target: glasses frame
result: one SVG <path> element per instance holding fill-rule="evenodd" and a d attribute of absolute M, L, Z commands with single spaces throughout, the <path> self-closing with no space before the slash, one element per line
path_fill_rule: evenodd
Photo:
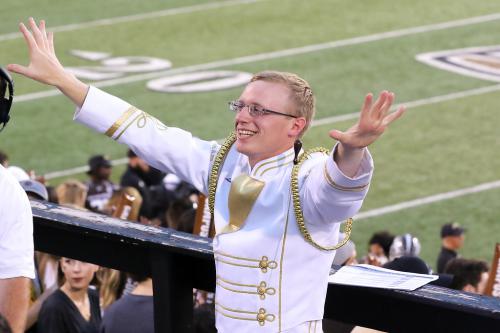
<path fill-rule="evenodd" d="M 242 112 L 240 111 L 244 109 L 242 108 L 248 107 L 249 114 L 253 117 L 263 116 L 264 115 L 268 114 L 272 114 L 284 116 L 294 118 L 298 118 L 298 116 L 280 112 L 275 111 L 264 108 L 254 104 L 246 104 L 240 101 L 236 100 L 235 100 L 233 101 L 228 102 L 230 112 L 231 111 L 237 113 Z"/>

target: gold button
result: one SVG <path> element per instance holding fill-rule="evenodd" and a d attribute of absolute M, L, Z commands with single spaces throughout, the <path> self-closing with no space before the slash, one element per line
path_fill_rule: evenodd
<path fill-rule="evenodd" d="M 266 292 L 266 288 L 264 287 L 259 287 L 258 289 L 258 293 L 262 295 Z"/>
<path fill-rule="evenodd" d="M 264 313 L 259 313 L 257 316 L 257 320 L 261 322 L 262 322 L 264 321 L 266 316 L 265 315 Z"/>

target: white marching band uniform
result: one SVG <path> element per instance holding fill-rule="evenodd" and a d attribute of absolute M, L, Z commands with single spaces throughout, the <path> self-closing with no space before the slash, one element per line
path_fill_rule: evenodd
<path fill-rule="evenodd" d="M 233 144 L 220 168 L 216 194 L 214 216 L 216 235 L 213 241 L 213 247 L 216 265 L 216 325 L 219 332 L 322 332 L 321 325 L 327 288 L 327 280 L 335 251 L 323 251 L 306 242 L 297 225 L 291 194 L 290 182 L 294 156 L 293 148 L 281 154 L 259 162 L 251 169 L 246 155 L 238 153 Z M 202 193 L 207 194 L 209 190 L 209 176 L 216 154 L 220 148 L 219 144 L 194 138 L 190 133 L 180 129 L 166 126 L 155 118 L 123 101 L 91 86 L 82 108 L 75 113 L 75 120 L 128 146 L 155 168 L 176 174 L 180 178 L 192 184 Z M 301 167 L 298 178 L 301 205 L 307 228 L 315 241 L 323 246 L 330 246 L 338 243 L 340 222 L 352 216 L 358 211 L 367 192 L 373 171 L 373 160 L 366 149 L 358 174 L 352 178 L 343 175 L 334 161 L 331 154 L 315 153 Z M 236 212 L 230 211 L 228 204 L 232 185 L 240 175 L 247 175 L 252 180 L 264 185 L 250 207 L 243 226 L 235 232 L 226 232 L 229 221 Z M 234 201 L 238 211 L 240 203 L 238 199 Z"/>

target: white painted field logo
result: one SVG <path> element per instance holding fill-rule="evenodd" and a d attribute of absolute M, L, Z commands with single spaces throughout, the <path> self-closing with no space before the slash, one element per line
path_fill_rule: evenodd
<path fill-rule="evenodd" d="M 77 50 L 72 50 L 71 54 L 77 57 L 87 60 L 100 62 L 99 66 L 66 67 L 67 70 L 79 78 L 88 80 L 97 81 L 117 78 L 126 76 L 130 74 L 155 72 L 172 68 L 172 63 L 166 59 L 142 56 L 133 56 L 113 57 L 108 53 Z M 167 75 L 147 82 L 145 86 L 154 91 L 168 93 L 181 93 L 204 92 L 227 89 L 247 84 L 251 80 L 252 74 L 246 72 L 228 71 L 198 71 L 196 72 L 180 74 L 172 76 Z"/>
<path fill-rule="evenodd" d="M 468 76 L 491 81 L 500 82 L 500 46 L 479 47 L 442 51 L 420 54 L 416 56 L 417 60 L 434 67 Z"/>

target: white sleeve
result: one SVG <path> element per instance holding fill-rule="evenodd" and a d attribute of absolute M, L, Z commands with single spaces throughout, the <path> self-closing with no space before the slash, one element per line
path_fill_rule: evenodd
<path fill-rule="evenodd" d="M 209 142 L 195 138 L 188 132 L 178 128 L 168 127 L 152 116 L 132 106 L 126 102 L 116 97 L 106 93 L 94 87 L 90 87 L 84 103 L 81 109 L 77 109 L 75 116 L 76 121 L 106 135 L 119 142 L 127 145 L 139 156 L 152 166 L 160 170 L 173 173 L 181 179 L 190 183 L 203 193 L 207 193 L 210 164 L 220 146 L 215 142 Z"/>
<path fill-rule="evenodd" d="M 26 277 L 31 279 L 35 278 L 34 261 L 33 222 L 31 208 L 27 195 L 15 179 L 0 170 L 0 279 L 19 277 Z"/>
<path fill-rule="evenodd" d="M 304 217 L 308 225 L 320 225 L 331 222 L 341 222 L 355 215 L 361 207 L 363 201 L 368 191 L 373 172 L 373 161 L 368 149 L 365 148 L 364 156 L 357 174 L 351 178 L 343 174 L 335 162 L 333 157 L 336 146 L 330 155 L 315 158 L 310 169 L 306 171 L 300 191 L 300 195 L 301 199 Z"/>

